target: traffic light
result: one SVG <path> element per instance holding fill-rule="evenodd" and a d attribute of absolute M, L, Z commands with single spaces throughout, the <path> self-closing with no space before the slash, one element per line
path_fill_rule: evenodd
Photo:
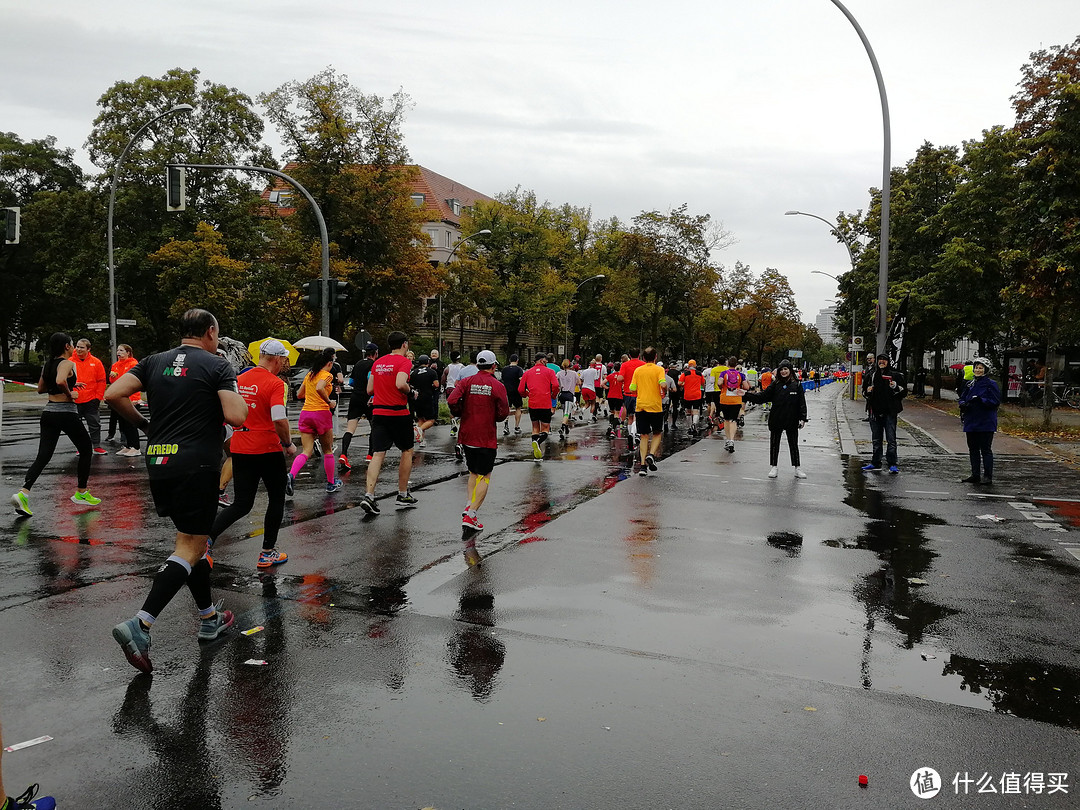
<path fill-rule="evenodd" d="M 329 304 L 332 309 L 339 309 L 348 299 L 348 282 L 332 279 L 329 282 Z"/>
<path fill-rule="evenodd" d="M 166 184 L 167 188 L 167 211 L 182 211 L 186 209 L 186 176 L 184 167 L 172 166 L 167 166 Z"/>
<path fill-rule="evenodd" d="M 313 310 L 317 310 L 321 309 L 322 301 L 322 280 L 302 282 L 302 300 L 305 305 Z"/>
<path fill-rule="evenodd" d="M 0 210 L 4 216 L 4 225 L 3 229 L 4 239 L 4 244 L 18 244 L 20 240 L 20 207 L 9 207 Z"/>

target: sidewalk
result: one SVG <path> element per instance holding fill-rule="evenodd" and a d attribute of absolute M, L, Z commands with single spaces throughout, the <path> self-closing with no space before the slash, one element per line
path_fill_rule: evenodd
<path fill-rule="evenodd" d="M 947 411 L 955 405 L 955 394 L 951 400 L 917 399 L 909 395 L 904 401 L 904 409 L 898 417 L 897 439 L 900 456 L 906 458 L 946 454 L 967 456 L 968 448 L 959 418 Z M 853 402 L 847 398 L 846 392 L 836 399 L 837 426 L 843 453 L 869 455 L 872 451 L 872 442 L 863 399 Z M 1029 440 L 998 432 L 995 437 L 993 447 L 995 454 L 1035 457 L 1052 457 L 1074 464 L 1080 462 L 1080 448 L 1076 443 L 1058 442 L 1051 444 L 1038 444 Z M 942 391 L 947 396 L 953 392 Z"/>

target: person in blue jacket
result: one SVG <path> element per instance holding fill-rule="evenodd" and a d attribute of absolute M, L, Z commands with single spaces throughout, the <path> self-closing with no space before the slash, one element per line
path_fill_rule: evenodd
<path fill-rule="evenodd" d="M 999 385 L 988 376 L 992 366 L 988 359 L 980 357 L 973 360 L 973 378 L 959 399 L 961 418 L 969 449 L 971 472 L 969 477 L 962 479 L 962 483 L 976 483 L 991 484 L 993 479 L 993 461 L 992 444 L 998 423 L 997 412 L 1001 400 Z"/>

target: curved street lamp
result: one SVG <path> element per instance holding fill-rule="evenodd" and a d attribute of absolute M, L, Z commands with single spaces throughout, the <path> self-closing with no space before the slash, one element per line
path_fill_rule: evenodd
<path fill-rule="evenodd" d="M 144 132 L 154 123 L 169 115 L 182 112 L 187 113 L 195 109 L 192 105 L 184 103 L 174 106 L 146 122 L 136 131 L 123 150 L 116 163 L 111 181 L 107 219 L 107 245 L 109 297 L 110 363 L 114 361 L 117 349 L 116 320 L 115 269 L 113 253 L 113 225 L 116 191 L 120 169 L 132 147 Z"/>
<path fill-rule="evenodd" d="M 459 248 L 466 242 L 480 235 L 486 235 L 491 233 L 491 229 L 482 229 L 459 240 L 449 252 L 446 258 L 442 263 L 447 266 Z M 438 342 L 437 347 L 441 355 L 443 351 L 442 309 L 443 295 L 439 294 L 439 301 L 438 324 Z M 440 247 L 435 249 L 447 250 L 447 248 Z"/>
<path fill-rule="evenodd" d="M 887 313 L 889 230 L 891 191 L 891 126 L 887 96 L 882 74 L 875 54 L 865 33 L 855 18 L 840 0 L 830 0 L 842 12 L 855 29 L 863 44 L 871 63 L 877 84 L 882 112 L 883 130 L 883 156 L 881 202 L 881 216 L 879 236 L 879 264 L 878 315 L 876 335 L 876 353 L 884 353 L 887 333 Z"/>
<path fill-rule="evenodd" d="M 569 353 L 569 318 L 572 307 L 573 300 L 579 290 L 587 283 L 596 280 L 606 278 L 605 274 L 597 274 L 584 280 L 578 284 L 570 298 L 568 310 L 566 315 L 564 335 L 564 359 Z"/>
<path fill-rule="evenodd" d="M 844 244 L 848 252 L 853 274 L 852 288 L 854 291 L 854 273 L 856 266 L 856 262 L 851 242 L 848 236 L 842 232 L 832 223 L 818 215 L 796 210 L 785 211 L 785 215 L 803 215 L 819 220 L 826 224 L 830 229 Z M 856 351 L 852 350 L 852 367 L 849 372 L 849 396 L 854 402 L 855 396 L 854 371 Z M 851 311 L 852 335 L 851 345 L 854 346 L 856 331 L 854 296 L 850 297 Z M 831 278 L 839 284 L 839 279 L 831 274 L 814 269 L 811 273 L 821 274 Z"/>

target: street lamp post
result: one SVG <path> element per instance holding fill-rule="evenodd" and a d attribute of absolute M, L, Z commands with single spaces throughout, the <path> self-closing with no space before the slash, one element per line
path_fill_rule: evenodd
<path fill-rule="evenodd" d="M 856 19 L 840 0 L 830 0 L 846 17 L 855 29 L 862 42 L 870 60 L 878 87 L 883 123 L 883 161 L 881 199 L 881 217 L 879 237 L 879 266 L 878 313 L 876 339 L 876 353 L 884 353 L 887 334 L 888 261 L 891 184 L 891 129 L 888 102 L 882 74 L 877 59 L 866 35 Z"/>
<path fill-rule="evenodd" d="M 114 362 L 117 350 L 115 272 L 113 242 L 113 227 L 115 200 L 119 171 L 130 150 L 143 133 L 154 123 L 171 114 L 182 112 L 190 112 L 195 108 L 189 104 L 178 104 L 143 124 L 135 133 L 124 148 L 115 165 L 111 182 L 107 218 L 107 254 L 109 297 L 110 359 Z"/>
<path fill-rule="evenodd" d="M 785 211 L 785 215 L 803 215 L 819 220 L 826 224 L 830 229 L 844 244 L 847 249 L 853 275 L 852 282 L 852 290 L 854 290 L 854 272 L 856 268 L 856 262 L 851 242 L 847 235 L 838 230 L 836 226 L 823 217 L 813 214 L 796 210 Z M 857 352 L 852 348 L 852 361 L 849 373 L 849 396 L 854 402 L 855 396 L 855 378 L 854 369 Z M 856 331 L 854 295 L 850 296 L 852 331 L 851 346 L 854 347 Z M 822 274 L 834 279 L 839 285 L 839 279 L 835 276 L 815 269 L 812 273 Z"/>
<path fill-rule="evenodd" d="M 583 285 L 591 281 L 606 278 L 605 274 L 597 274 L 586 279 L 577 285 L 574 292 L 571 296 L 565 321 L 564 338 L 564 357 L 569 356 L 569 319 L 572 306 L 573 300 L 577 293 Z"/>
<path fill-rule="evenodd" d="M 459 240 L 448 254 L 446 258 L 442 263 L 447 266 L 459 248 L 466 242 L 478 236 L 492 233 L 489 229 L 482 229 Z M 439 294 L 439 300 L 438 323 L 438 340 L 437 347 L 441 355 L 443 351 L 442 307 L 443 299 L 443 295 Z M 437 248 L 445 250 L 447 248 Z"/>

